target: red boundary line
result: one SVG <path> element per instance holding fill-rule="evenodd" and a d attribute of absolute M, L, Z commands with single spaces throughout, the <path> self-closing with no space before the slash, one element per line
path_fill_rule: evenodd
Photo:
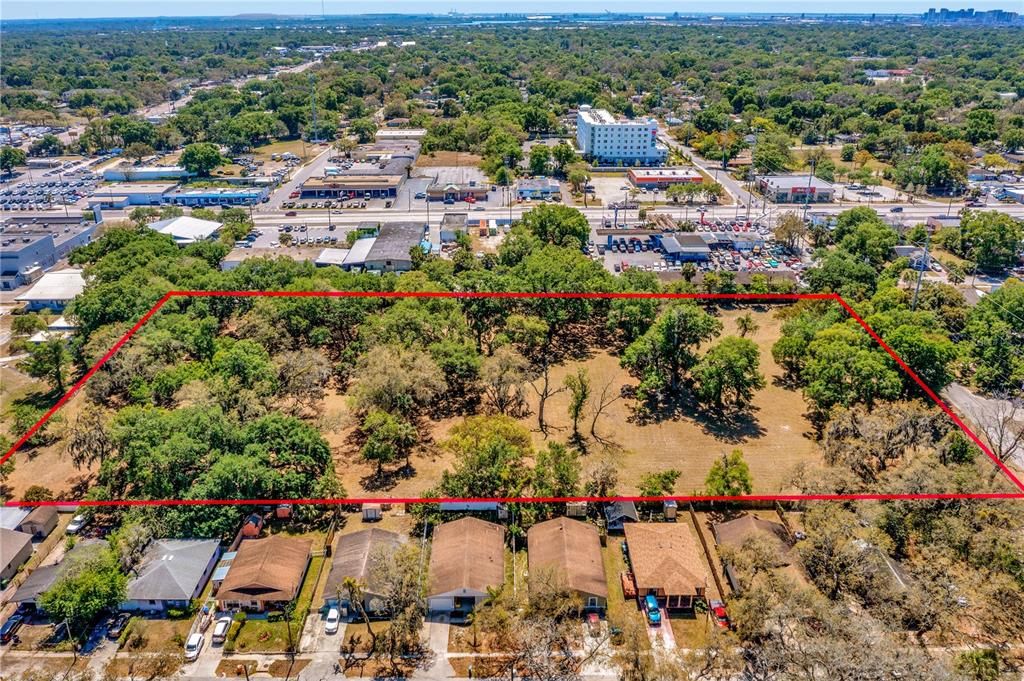
<path fill-rule="evenodd" d="M 5 502 L 6 507 L 32 505 L 61 506 L 73 503 L 83 506 L 107 506 L 258 505 L 284 503 L 317 504 L 406 503 L 476 503 L 491 502 L 514 503 L 554 503 L 578 501 L 596 502 L 619 501 L 798 501 L 1024 499 L 1024 484 L 918 375 L 904 362 L 838 293 L 787 294 L 727 293 L 647 293 L 599 292 L 577 293 L 549 292 L 453 292 L 295 291 L 170 291 L 162 297 L 0 458 L 0 464 L 6 461 L 30 438 L 158 311 L 173 297 L 333 297 L 380 298 L 500 298 L 529 299 L 534 298 L 735 300 L 753 302 L 816 300 L 836 301 L 887 353 L 914 381 L 924 392 L 997 466 L 1021 492 L 1017 493 L 818 494 L 800 495 L 675 496 L 561 497 L 459 498 L 427 498 L 259 499 L 205 499 L 193 500 L 171 499 L 156 500 L 23 502 L 14 500 Z"/>

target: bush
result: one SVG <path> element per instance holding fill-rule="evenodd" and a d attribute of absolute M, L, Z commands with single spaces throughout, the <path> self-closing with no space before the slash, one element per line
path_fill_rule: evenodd
<path fill-rule="evenodd" d="M 181 619 L 191 616 L 191 611 L 187 608 L 167 608 L 167 616 L 171 619 Z"/>
<path fill-rule="evenodd" d="M 244 620 L 239 620 L 235 619 L 230 626 L 226 636 L 226 641 L 233 643 L 237 638 L 244 623 Z"/>
<path fill-rule="evenodd" d="M 246 612 L 238 612 L 233 615 L 233 620 L 236 622 L 244 623 L 247 618 Z"/>
<path fill-rule="evenodd" d="M 284 611 L 267 611 L 266 618 L 268 622 L 278 622 L 283 621 L 284 617 Z"/>

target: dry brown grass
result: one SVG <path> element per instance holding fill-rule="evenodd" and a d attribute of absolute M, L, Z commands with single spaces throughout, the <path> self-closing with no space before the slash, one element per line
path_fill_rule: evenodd
<path fill-rule="evenodd" d="M 608 407 L 599 419 L 596 430 L 599 439 L 587 437 L 587 460 L 607 454 L 619 465 L 619 494 L 635 494 L 643 475 L 672 468 L 682 472 L 675 492 L 685 493 L 702 491 L 705 477 L 715 460 L 733 449 L 740 448 L 751 470 L 755 493 L 766 494 L 796 491 L 789 483 L 790 473 L 799 462 L 820 462 L 820 455 L 811 436 L 811 424 L 805 417 L 806 405 L 799 391 L 782 386 L 783 371 L 772 358 L 771 346 L 779 337 L 782 325 L 771 310 L 751 313 L 760 327 L 750 336 L 761 348 L 761 369 L 768 385 L 756 394 L 748 413 L 723 418 L 686 413 L 647 423 L 636 420 L 634 399 L 622 398 Z M 413 456 L 414 477 L 399 478 L 385 491 L 391 496 L 415 496 L 432 486 L 454 462 L 450 454 L 437 445 L 462 418 L 427 422 L 431 440 Z M 607 384 L 615 394 L 624 386 L 633 386 L 638 382 L 620 367 L 618 356 L 599 350 L 583 362 L 570 362 L 551 369 L 551 385 L 558 386 L 581 365 L 586 369 L 596 394 Z M 374 469 L 362 461 L 352 435 L 355 428 L 351 425 L 335 433 L 324 433 L 335 452 L 335 464 L 345 488 L 352 496 L 373 492 L 364 486 Z M 548 399 L 544 414 L 550 426 L 548 437 L 539 431 L 536 414 L 538 399 L 532 390 L 527 392 L 531 414 L 519 421 L 530 430 L 536 447 L 543 448 L 550 441 L 566 441 L 571 433 L 567 391 Z M 722 310 L 723 335 L 736 334 L 736 320 L 746 310 Z M 334 395 L 328 399 L 324 410 L 339 410 L 351 421 L 346 398 Z M 581 422 L 581 431 L 588 434 L 590 417 Z"/>
<path fill-rule="evenodd" d="M 251 659 L 225 658 L 218 663 L 215 673 L 219 677 L 238 677 L 245 678 L 245 673 L 243 667 L 247 668 L 249 674 L 255 673 L 258 666 L 257 660 Z"/>
<path fill-rule="evenodd" d="M 436 151 L 429 154 L 421 154 L 418 158 L 415 164 L 416 167 L 451 167 L 458 166 L 463 167 L 467 166 L 478 167 L 482 161 L 482 157 L 478 155 L 466 152 L 444 151 Z"/>

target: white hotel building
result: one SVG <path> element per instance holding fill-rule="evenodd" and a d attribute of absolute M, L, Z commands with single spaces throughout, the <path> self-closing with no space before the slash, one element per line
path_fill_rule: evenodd
<path fill-rule="evenodd" d="M 647 165 L 663 165 L 667 158 L 668 149 L 657 141 L 658 126 L 654 119 L 634 120 L 618 120 L 605 109 L 593 109 L 588 105 L 581 105 L 577 115 L 577 143 L 583 157 L 600 164 Z"/>

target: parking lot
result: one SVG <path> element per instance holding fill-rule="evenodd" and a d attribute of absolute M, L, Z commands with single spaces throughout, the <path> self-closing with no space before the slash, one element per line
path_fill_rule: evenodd
<path fill-rule="evenodd" d="M 92 195 L 99 183 L 99 177 L 88 173 L 87 176 L 75 179 L 69 178 L 54 180 L 25 181 L 0 190 L 0 210 L 9 211 L 25 211 L 49 209 L 55 205 L 74 205 L 79 201 Z"/>
<path fill-rule="evenodd" d="M 740 250 L 720 246 L 711 248 L 709 260 L 692 262 L 699 272 L 709 272 L 714 271 L 778 273 L 789 271 L 796 273 L 797 278 L 808 263 L 805 259 L 777 244 L 767 226 L 756 222 L 746 229 L 742 223 L 730 221 L 697 225 L 697 232 L 711 232 L 722 233 L 737 232 L 756 233 L 764 242 L 764 246 Z M 630 269 L 639 269 L 652 272 L 682 272 L 682 264 L 669 259 L 653 238 L 645 236 L 612 236 L 612 245 L 607 245 L 607 236 L 600 237 L 593 233 L 591 243 L 587 250 L 593 259 L 601 261 L 608 271 L 616 273 Z"/>

